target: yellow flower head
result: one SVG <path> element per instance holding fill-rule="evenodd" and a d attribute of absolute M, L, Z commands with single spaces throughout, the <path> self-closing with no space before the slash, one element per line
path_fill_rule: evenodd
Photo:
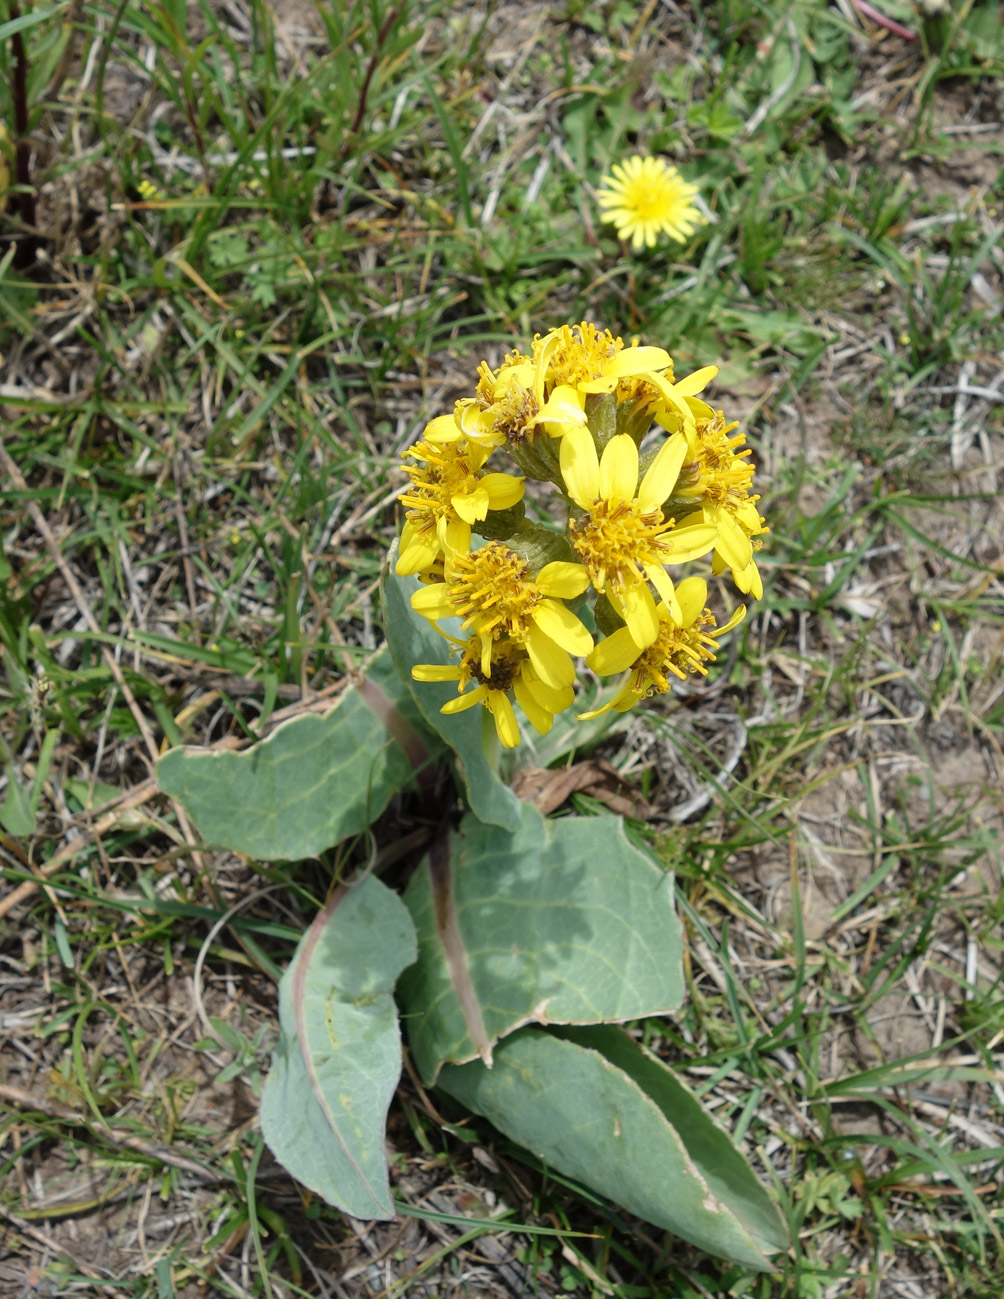
<path fill-rule="evenodd" d="M 682 179 L 676 168 L 659 159 L 648 156 L 636 156 L 612 167 L 610 175 L 604 178 L 597 196 L 605 221 L 615 224 L 620 238 L 630 239 L 634 249 L 653 246 L 661 233 L 679 241 L 686 240 L 703 221 L 696 199 L 698 188 Z"/>
<path fill-rule="evenodd" d="M 639 452 L 631 437 L 623 433 L 612 438 L 599 459 L 591 435 L 565 437 L 561 450 L 561 467 L 568 495 L 583 513 L 570 524 L 570 539 L 596 590 L 606 593 L 615 610 L 624 620 L 639 647 L 650 645 L 659 633 L 656 605 L 647 581 L 651 581 L 675 617 L 681 617 L 673 583 L 664 566 L 699 558 L 713 549 L 715 538 L 714 527 L 701 523 L 681 529 L 664 517 L 661 505 L 671 494 L 687 451 L 687 438 L 681 433 L 665 441 L 639 484 Z"/>
<path fill-rule="evenodd" d="M 639 346 L 637 342 L 626 348 L 622 339 L 583 320 L 578 326 L 561 326 L 542 336 L 536 335 L 532 345 L 535 358 L 544 371 L 545 391 L 564 386 L 583 393 L 617 391 L 619 399 L 623 397 L 622 388 L 635 388 L 628 381 L 650 370 L 662 370 L 670 383 L 673 378 L 672 361 L 665 349 Z"/>
<path fill-rule="evenodd" d="M 489 511 L 511 508 L 523 497 L 524 479 L 505 473 L 482 473 L 481 469 L 491 450 L 461 438 L 447 442 L 430 442 L 423 437 L 404 453 L 404 469 L 412 484 L 397 498 L 407 509 L 396 572 L 400 575 L 416 574 L 431 569 L 446 547 L 459 552 L 469 550 L 472 525 L 485 519 Z"/>
<path fill-rule="evenodd" d="M 719 647 L 717 640 L 743 620 L 746 612 L 744 604 L 739 606 L 727 623 L 719 627 L 706 605 L 707 585 L 703 579 L 691 576 L 675 588 L 682 617 L 675 619 L 665 603 L 658 605 L 658 633 L 651 645 L 639 650 L 626 626 L 601 641 L 587 658 L 588 666 L 601 675 L 612 675 L 631 668 L 631 675 L 617 696 L 603 707 L 579 716 L 587 720 L 611 709 L 626 711 L 643 699 L 670 690 L 673 678 L 683 680 L 688 673 L 708 674 L 706 664 L 714 659 Z"/>
<path fill-rule="evenodd" d="M 479 380 L 474 397 L 458 401 L 455 416 L 458 426 L 468 438 L 486 446 L 518 445 L 533 435 L 540 402 L 534 388 L 534 368 L 532 360 L 517 352 L 508 355 L 496 373 L 485 361 L 479 367 Z"/>
<path fill-rule="evenodd" d="M 623 340 L 605 329 L 601 331 L 587 321 L 575 326 L 564 325 L 533 338 L 532 347 L 535 358 L 546 357 L 546 382 L 554 387 L 563 384 L 575 388 L 581 383 L 597 377 L 607 363 L 623 349 Z"/>
<path fill-rule="evenodd" d="M 563 601 L 577 597 L 587 588 L 589 579 L 583 565 L 559 561 L 546 564 L 535 577 L 524 558 L 501 543 L 492 542 L 471 553 L 452 555 L 447 568 L 447 581 L 421 588 L 412 595 L 412 609 L 433 621 L 457 617 L 482 640 L 482 674 L 489 677 L 493 646 L 500 640 L 526 646 L 531 663 L 541 680 L 555 690 L 571 686 L 576 676 L 571 656 L 587 655 L 593 644 L 590 634 Z"/>
<path fill-rule="evenodd" d="M 663 374 L 651 373 L 645 377 L 656 390 L 657 398 L 652 409 L 653 418 L 670 433 L 681 429 L 687 434 L 691 455 L 695 453 L 697 420 L 713 417 L 714 411 L 697 396 L 718 373 L 718 366 L 705 366 L 674 382 L 669 382 Z"/>
<path fill-rule="evenodd" d="M 763 544 L 756 538 L 769 531 L 756 506 L 759 495 L 750 493 L 755 467 L 748 459 L 751 453 L 743 433 L 730 436 L 737 423 L 726 424 L 722 411 L 696 423 L 696 453 L 693 460 L 684 466 L 673 494 L 672 508 L 686 511 L 689 504 L 691 509 L 681 521 L 681 527 L 705 521 L 716 528 L 714 571 L 718 574 L 728 567 L 739 590 L 760 598 L 763 592 L 762 581 L 752 554 Z"/>
<path fill-rule="evenodd" d="M 425 682 L 457 681 L 458 697 L 447 702 L 440 710 L 445 714 L 459 713 L 482 703 L 492 714 L 499 739 L 505 748 L 514 748 L 519 742 L 519 728 L 509 696 L 511 690 L 534 728 L 543 736 L 551 729 L 554 716 L 572 704 L 574 694 L 571 686 L 558 689 L 549 686 L 537 675 L 525 646 L 506 639 L 489 642 L 488 666 L 486 671 L 483 639 L 476 633 L 465 642 L 449 637 L 462 654 L 459 663 L 452 665 L 415 665 L 412 669 L 412 678 Z M 468 694 L 467 689 L 473 682 L 475 689 Z"/>
<path fill-rule="evenodd" d="M 474 398 L 458 401 L 454 417 L 456 427 L 472 441 L 491 448 L 502 447 L 529 476 L 542 480 L 555 479 L 558 473 L 558 458 L 551 439 L 560 437 L 571 428 L 582 429 L 586 423 L 584 395 L 568 384 L 546 385 L 547 356 L 538 349 L 535 358 L 525 358 L 519 353 L 509 354 L 496 374 L 484 361 L 479 368 L 480 378 Z M 457 436 L 444 428 L 441 437 Z"/>
<path fill-rule="evenodd" d="M 534 358 L 515 349 L 504 357 L 497 371 L 493 371 L 487 362 L 482 362 L 478 368 L 479 380 L 475 390 L 475 398 L 481 409 L 486 409 L 494 402 L 496 394 L 495 390 L 500 377 L 508 370 L 533 365 Z"/>

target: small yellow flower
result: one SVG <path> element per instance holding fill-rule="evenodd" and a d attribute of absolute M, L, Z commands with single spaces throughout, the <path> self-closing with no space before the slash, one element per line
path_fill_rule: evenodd
<path fill-rule="evenodd" d="M 520 742 L 519 728 L 509 695 L 511 690 L 527 717 L 539 734 L 547 734 L 553 724 L 554 715 L 568 708 L 575 697 L 571 686 L 555 689 L 543 682 L 535 671 L 525 646 L 506 640 L 491 642 L 488 671 L 483 670 L 484 646 L 481 637 L 474 633 L 467 642 L 448 637 L 461 652 L 460 663 L 450 665 L 428 664 L 413 666 L 412 677 L 421 682 L 458 682 L 458 697 L 447 701 L 440 710 L 444 714 L 460 713 L 481 703 L 492 713 L 497 735 L 504 747 L 513 748 Z M 472 682 L 476 689 L 466 693 Z"/>
<path fill-rule="evenodd" d="M 588 665 L 600 675 L 613 675 L 630 668 L 632 674 L 615 698 L 600 708 L 578 715 L 587 720 L 610 710 L 627 711 L 642 699 L 667 692 L 671 687 L 673 678 L 683 680 L 688 673 L 707 674 L 706 663 L 714 660 L 722 636 L 736 627 L 745 616 L 746 607 L 741 604 L 723 626 L 716 626 L 715 618 L 706 606 L 707 583 L 698 576 L 681 581 L 676 590 L 681 616 L 675 619 L 665 603 L 658 605 L 658 634 L 651 645 L 639 650 L 626 625 L 601 641 L 587 658 Z"/>
<path fill-rule="evenodd" d="M 506 445 L 511 452 L 518 452 L 536 440 L 541 430 L 553 437 L 558 437 L 570 427 L 583 427 L 586 422 L 583 398 L 569 385 L 554 385 L 549 395 L 545 395 L 546 358 L 540 354 L 536 359 L 515 360 L 510 356 L 496 374 L 483 362 L 476 397 L 458 402 L 456 417 L 457 425 L 469 439 L 493 448 Z"/>
<path fill-rule="evenodd" d="M 621 389 L 629 389 L 632 397 L 638 385 L 626 381 L 635 380 L 650 371 L 666 371 L 667 382 L 673 382 L 672 359 L 664 349 L 633 344 L 626 348 L 622 339 L 583 321 L 576 327 L 563 326 L 533 339 L 533 349 L 539 369 L 543 372 L 545 391 L 569 388 L 581 394 L 617 392 L 619 399 L 626 394 Z"/>
<path fill-rule="evenodd" d="M 654 246 L 658 235 L 665 234 L 678 241 L 686 240 L 704 220 L 696 201 L 698 188 L 682 179 L 676 168 L 656 157 L 635 156 L 611 167 L 611 175 L 604 178 L 597 196 L 605 221 L 615 224 L 620 238 L 630 239 L 634 249 Z"/>
<path fill-rule="evenodd" d="M 570 539 L 596 590 L 605 593 L 640 648 L 651 644 L 659 633 L 656 605 L 647 580 L 652 582 L 674 616 L 680 618 L 680 609 L 666 565 L 699 558 L 714 548 L 715 528 L 703 523 L 678 529 L 672 518 L 666 519 L 660 506 L 671 494 L 688 450 L 687 438 L 681 433 L 665 441 L 639 484 L 639 452 L 631 437 L 623 433 L 612 438 L 599 459 L 590 434 L 567 436 L 561 443 L 561 467 L 568 495 L 584 514 L 570 523 Z"/>
<path fill-rule="evenodd" d="M 505 473 L 482 473 L 481 469 L 492 450 L 461 438 L 440 444 L 422 438 L 404 453 L 404 458 L 418 463 L 405 465 L 404 469 L 411 480 L 411 486 L 397 498 L 407 509 L 396 572 L 401 576 L 428 571 L 447 547 L 458 552 L 469 551 L 472 525 L 485 519 L 489 510 L 499 510 L 513 507 L 523 497 L 524 479 Z"/>
<path fill-rule="evenodd" d="M 672 509 L 686 510 L 689 502 L 694 508 L 680 520 L 681 528 L 703 522 L 712 525 L 716 531 L 713 571 L 717 574 L 729 568 L 739 590 L 758 599 L 763 595 L 762 581 L 753 553 L 762 543 L 755 539 L 769 531 L 756 505 L 760 495 L 750 493 L 755 467 L 747 458 L 752 454 L 742 433 L 729 437 L 737 423 L 726 424 L 722 411 L 717 411 L 710 419 L 697 421 L 695 454 L 692 461 L 684 465 L 673 494 Z"/>
<path fill-rule="evenodd" d="M 588 631 L 563 601 L 581 595 L 590 581 L 583 565 L 559 561 L 546 564 L 535 577 L 523 557 L 499 542 L 490 542 L 475 552 L 450 555 L 446 581 L 421 588 L 410 599 L 414 611 L 435 622 L 454 617 L 463 619 L 463 627 L 480 637 L 482 650 L 481 675 L 490 676 L 495 643 L 502 641 L 524 645 L 538 678 L 553 689 L 561 690 L 572 685 L 576 676 L 572 656 L 586 655 L 594 645 Z"/>
<path fill-rule="evenodd" d="M 701 368 L 674 382 L 669 382 L 662 374 L 652 373 L 645 376 L 648 381 L 657 391 L 658 397 L 652 409 L 653 418 L 664 428 L 671 433 L 681 429 L 686 433 L 692 454 L 696 446 L 696 424 L 698 420 L 712 417 L 714 413 L 711 407 L 696 397 L 718 373 L 718 366 L 710 365 Z"/>

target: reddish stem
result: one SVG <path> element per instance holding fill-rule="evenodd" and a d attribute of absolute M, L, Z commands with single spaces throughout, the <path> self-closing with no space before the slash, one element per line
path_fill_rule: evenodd
<path fill-rule="evenodd" d="M 913 41 L 917 39 L 917 34 L 905 28 L 874 7 L 866 0 L 851 0 L 860 13 L 878 25 L 908 41 Z"/>
<path fill-rule="evenodd" d="M 31 146 L 28 137 L 29 120 L 27 92 L 27 58 L 22 31 L 16 31 L 12 36 L 13 68 L 12 93 L 15 146 L 15 173 L 18 190 L 12 197 L 22 224 L 26 227 L 26 234 L 18 240 L 14 263 L 21 270 L 34 263 L 38 243 L 35 231 L 35 196 L 31 181 Z M 17 0 L 11 0 L 9 7 L 10 19 L 15 20 L 21 16 Z"/>
<path fill-rule="evenodd" d="M 360 128 L 365 111 L 371 81 L 377 66 L 382 46 L 403 8 L 403 4 L 397 6 L 388 13 L 377 34 L 373 53 L 364 76 L 356 112 L 348 134 L 353 136 Z"/>

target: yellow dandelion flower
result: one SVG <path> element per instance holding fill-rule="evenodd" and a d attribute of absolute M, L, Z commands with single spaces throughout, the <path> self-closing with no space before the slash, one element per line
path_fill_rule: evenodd
<path fill-rule="evenodd" d="M 666 440 L 639 484 L 639 455 L 632 437 L 622 433 L 612 438 L 599 459 L 591 435 L 567 436 L 561 443 L 561 468 L 568 495 L 584 514 L 570 523 L 570 539 L 595 588 L 606 595 L 640 648 L 655 641 L 659 629 L 655 601 L 647 582 L 651 581 L 675 618 L 682 616 L 666 565 L 697 559 L 713 549 L 716 529 L 702 522 L 682 529 L 664 516 L 661 505 L 671 494 L 688 450 L 687 439 L 682 433 Z"/>
<path fill-rule="evenodd" d="M 485 519 L 489 510 L 500 510 L 515 506 L 524 494 L 524 479 L 505 473 L 482 473 L 481 469 L 492 449 L 462 439 L 438 443 L 422 438 L 404 453 L 404 458 L 418 463 L 403 465 L 412 485 L 397 498 L 407 509 L 396 572 L 400 575 L 419 574 L 432 568 L 446 547 L 458 552 L 469 551 L 472 525 Z"/>
<path fill-rule="evenodd" d="M 712 571 L 717 574 L 729 568 L 739 590 L 758 599 L 763 595 L 762 580 L 753 555 L 762 544 L 757 538 L 769 531 L 755 504 L 761 497 L 750 492 L 756 467 L 747 459 L 752 453 L 743 433 L 730 436 L 738 422 L 726 423 L 722 411 L 696 424 L 696 446 L 693 459 L 683 467 L 669 505 L 673 510 L 686 512 L 680 523 L 681 527 L 702 522 L 713 525 L 717 533 Z"/>
<path fill-rule="evenodd" d="M 600 675 L 613 675 L 630 668 L 631 675 L 615 698 L 602 707 L 580 715 L 586 721 L 609 710 L 626 711 L 645 698 L 668 692 L 674 679 L 682 680 L 690 673 L 707 674 L 706 664 L 715 658 L 721 637 L 736 627 L 746 615 L 746 606 L 740 605 L 724 625 L 717 627 L 715 617 L 706 606 L 708 584 L 700 577 L 690 577 L 681 582 L 676 589 L 681 615 L 677 620 L 664 602 L 659 604 L 657 636 L 651 645 L 639 650 L 626 626 L 619 629 L 599 643 L 586 660 L 588 665 Z"/>
<path fill-rule="evenodd" d="M 511 690 L 531 724 L 543 736 L 551 729 L 554 716 L 571 705 L 574 695 L 571 686 L 556 690 L 542 681 L 532 664 L 525 646 L 506 640 L 490 642 L 489 668 L 484 670 L 484 647 L 482 638 L 475 633 L 465 642 L 453 637 L 449 638 L 461 652 L 460 663 L 448 665 L 415 665 L 412 670 L 413 679 L 425 682 L 458 682 L 458 697 L 448 701 L 440 710 L 445 714 L 459 713 L 482 703 L 492 714 L 500 742 L 508 749 L 519 744 L 519 728 L 509 696 Z M 466 693 L 472 682 L 476 688 Z"/>
<path fill-rule="evenodd" d="M 597 196 L 605 221 L 615 224 L 619 237 L 631 240 L 633 248 L 652 247 L 661 233 L 679 241 L 687 239 L 704 220 L 696 201 L 698 188 L 683 179 L 677 169 L 661 159 L 648 156 L 636 156 L 613 166 L 610 174 L 604 178 Z"/>
<path fill-rule="evenodd" d="M 490 542 L 474 553 L 451 555 L 446 582 L 421 588 L 412 595 L 411 606 L 418 613 L 435 622 L 454 617 L 461 618 L 464 629 L 474 631 L 482 640 L 481 674 L 489 677 L 493 646 L 500 640 L 525 645 L 533 668 L 545 685 L 560 690 L 572 685 L 576 676 L 571 656 L 586 655 L 594 644 L 588 631 L 563 601 L 582 595 L 590 581 L 583 565 L 560 561 L 547 564 L 534 577 L 525 559 L 499 542 Z"/>

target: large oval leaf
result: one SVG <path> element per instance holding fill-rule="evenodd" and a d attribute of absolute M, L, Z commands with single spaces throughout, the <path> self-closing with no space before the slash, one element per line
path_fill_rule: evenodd
<path fill-rule="evenodd" d="M 579 1024 L 632 1019 L 674 1010 L 683 999 L 680 933 L 672 877 L 629 843 L 619 817 L 544 819 L 533 805 L 522 805 L 519 828 L 513 834 L 466 816 L 459 834 L 439 841 L 413 877 L 405 896 L 419 935 L 419 959 L 403 977 L 398 991 L 407 1014 L 409 1043 L 423 1080 L 431 1084 L 443 1062 L 459 1063 L 478 1057 L 490 1063 L 493 1043 L 527 1022 Z"/>
<path fill-rule="evenodd" d="M 410 693 L 402 683 L 386 647 L 367 664 L 365 674 L 324 716 L 306 715 L 283 723 L 266 739 L 241 752 L 214 752 L 190 746 L 171 750 L 158 762 L 157 775 L 162 791 L 183 803 L 205 840 L 263 860 L 297 860 L 319 854 L 349 836 L 363 832 L 384 809 L 392 794 L 431 774 L 431 759 L 442 750 L 433 732 L 427 731 Z"/>
<path fill-rule="evenodd" d="M 764 1271 L 772 1269 L 766 1255 L 788 1248 L 787 1236 L 778 1210 L 730 1139 L 707 1115 L 694 1097 L 665 1066 L 615 1027 L 558 1030 L 522 1029 L 498 1045 L 491 1070 L 479 1061 L 443 1068 L 437 1085 L 558 1171 L 575 1178 L 650 1223 L 669 1230 L 709 1252 Z"/>
<path fill-rule="evenodd" d="M 358 1218 L 393 1218 L 384 1146 L 386 1114 L 401 1071 L 401 1050 L 397 1014 L 391 991 L 400 971 L 415 958 L 415 935 L 407 910 L 400 899 L 372 876 L 338 890 L 304 936 L 280 984 L 280 1037 L 261 1099 L 262 1132 L 272 1152 L 294 1177 L 337 1207 Z"/>
<path fill-rule="evenodd" d="M 429 621 L 415 614 L 410 607 L 410 596 L 420 585 L 415 577 L 398 577 L 392 570 L 398 547 L 395 543 L 391 550 L 383 584 L 384 619 L 389 648 L 402 679 L 410 684 L 415 701 L 427 725 L 437 732 L 455 754 L 458 773 L 464 785 L 471 808 L 481 821 L 513 830 L 519 825 L 520 802 L 498 775 L 486 758 L 486 741 L 490 749 L 498 745 L 492 729 L 485 735 L 486 710 L 479 706 L 458 715 L 443 715 L 439 709 L 458 692 L 454 683 L 414 683 L 410 671 L 415 664 L 445 664 L 450 662 L 449 643 Z"/>

